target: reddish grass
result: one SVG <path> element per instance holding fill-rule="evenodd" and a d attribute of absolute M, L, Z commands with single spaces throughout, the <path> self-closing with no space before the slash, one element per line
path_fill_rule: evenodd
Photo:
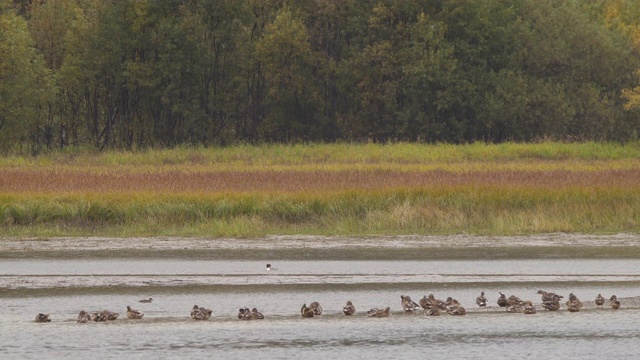
<path fill-rule="evenodd" d="M 214 172 L 170 172 L 144 173 L 121 171 L 103 173 L 68 171 L 1 169 L 0 174 L 0 193 L 78 193 L 159 192 L 163 193 L 200 192 L 220 193 L 231 192 L 327 192 L 347 190 L 383 190 L 409 188 L 427 188 L 433 186 L 475 186 L 518 187 L 548 189 L 558 189 L 582 187 L 631 188 L 640 188 L 640 169 L 592 171 L 585 172 L 556 170 L 550 171 L 494 171 L 460 172 L 437 171 L 423 172 L 408 172 L 387 170 L 373 171 L 282 171 L 274 172 L 252 171 L 234 172 L 230 171 Z"/>

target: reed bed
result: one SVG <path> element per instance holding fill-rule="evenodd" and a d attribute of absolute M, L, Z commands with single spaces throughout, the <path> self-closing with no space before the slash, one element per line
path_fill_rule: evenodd
<path fill-rule="evenodd" d="M 255 236 L 275 233 L 284 234 L 304 233 L 333 235 L 394 234 L 444 234 L 457 233 L 498 234 L 519 234 L 549 232 L 637 232 L 640 224 L 640 196 L 637 189 L 592 189 L 568 188 L 560 190 L 461 186 L 463 187 L 438 187 L 425 190 L 367 191 L 350 191 L 319 195 L 293 194 L 233 194 L 227 195 L 195 194 L 165 195 L 151 194 L 94 196 L 86 195 L 0 197 L 0 221 L 6 234 L 22 235 L 47 233 L 84 234 L 133 235 L 147 234 L 166 235 Z"/>
<path fill-rule="evenodd" d="M 122 152 L 65 154 L 56 153 L 37 158 L 8 157 L 0 160 L 0 227 L 4 234 L 21 236 L 99 235 L 122 236 L 160 235 L 241 237 L 274 234 L 370 235 L 379 234 L 437 234 L 470 233 L 503 235 L 554 232 L 609 233 L 616 232 L 638 232 L 640 228 L 640 147 L 635 145 L 542 143 L 544 144 L 462 145 L 368 144 L 239 146 L 222 149 L 189 148 L 126 153 Z"/>

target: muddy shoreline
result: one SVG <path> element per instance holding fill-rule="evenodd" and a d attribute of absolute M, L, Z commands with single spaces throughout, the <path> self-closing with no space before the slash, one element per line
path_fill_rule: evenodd
<path fill-rule="evenodd" d="M 153 250 L 175 251 L 184 250 L 241 250 L 245 249 L 262 250 L 315 249 L 365 248 L 404 249 L 460 248 L 485 248 L 518 247 L 540 248 L 557 247 L 592 248 L 605 247 L 640 247 L 640 234 L 593 235 L 554 233 L 547 234 L 520 236 L 486 236 L 464 235 L 436 236 L 419 236 L 415 235 L 403 236 L 349 237 L 300 236 L 271 236 L 253 239 L 184 237 L 140 237 L 128 238 L 94 237 L 22 238 L 0 237 L 0 252 L 54 251 L 81 251 L 126 250 L 136 251 Z"/>

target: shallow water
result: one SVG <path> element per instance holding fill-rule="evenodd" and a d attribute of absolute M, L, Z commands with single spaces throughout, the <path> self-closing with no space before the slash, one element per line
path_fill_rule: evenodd
<path fill-rule="evenodd" d="M 203 358 L 324 358 L 331 356 L 342 359 L 418 357 L 453 358 L 537 358 L 548 353 L 560 358 L 596 359 L 605 356 L 632 358 L 640 351 L 640 256 L 634 256 L 640 239 L 630 235 L 594 238 L 553 234 L 546 237 L 503 239 L 481 247 L 488 239 L 469 237 L 451 247 L 452 238 L 394 239 L 375 247 L 375 240 L 335 239 L 280 238 L 267 240 L 272 246 L 263 248 L 256 239 L 230 242 L 181 239 L 143 240 L 89 239 L 82 245 L 71 240 L 35 241 L 5 240 L 0 246 L 0 358 L 85 358 L 98 355 L 102 358 Z M 567 295 L 572 291 L 587 304 L 580 313 L 540 311 L 537 315 L 509 314 L 494 305 L 500 291 L 540 303 L 539 288 Z M 426 317 L 420 313 L 406 315 L 401 311 L 400 294 L 411 295 L 415 301 L 431 292 L 441 299 L 452 295 L 470 311 L 466 317 Z M 122 314 L 115 322 L 78 324 L 74 320 L 82 309 L 89 311 L 108 309 Z M 596 309 L 591 301 L 599 293 L 624 298 L 621 310 Z M 303 319 L 298 315 L 301 304 L 319 300 L 326 313 L 314 319 Z M 238 307 L 256 307 L 266 315 L 266 320 L 243 322 L 236 318 Z M 196 322 L 188 317 L 194 303 L 214 310 L 210 321 Z M 368 318 L 364 313 L 372 307 L 392 308 L 392 315 L 385 319 Z M 477 309 L 474 298 L 483 290 L 491 302 L 488 310 Z M 143 320 L 126 320 L 127 304 L 146 313 Z M 352 300 L 359 313 L 349 318 L 340 313 L 346 300 Z M 33 323 L 36 313 L 51 313 L 52 323 Z M 278 272 L 265 272 L 266 260 L 278 268 Z M 137 303 L 140 298 L 154 297 L 151 304 Z M 467 255 L 479 248 L 475 258 Z"/>

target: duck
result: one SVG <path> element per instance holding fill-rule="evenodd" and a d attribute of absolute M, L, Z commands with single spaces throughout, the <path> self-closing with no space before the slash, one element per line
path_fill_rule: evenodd
<path fill-rule="evenodd" d="M 537 312 L 536 308 L 535 307 L 532 303 L 532 302 L 528 300 L 528 301 L 525 302 L 524 311 L 523 309 L 524 314 L 536 314 Z"/>
<path fill-rule="evenodd" d="M 487 303 L 487 299 L 486 299 L 484 291 L 482 291 L 480 295 L 476 299 L 476 304 L 481 308 L 485 308 L 486 310 Z"/>
<path fill-rule="evenodd" d="M 307 307 L 306 302 L 301 308 L 301 316 L 305 318 L 313 318 L 315 314 L 314 310 L 310 307 Z"/>
<path fill-rule="evenodd" d="M 562 299 L 564 297 L 559 295 L 558 295 L 555 293 L 551 292 L 547 292 L 543 290 L 538 290 L 537 294 L 540 294 L 542 299 L 542 302 L 550 301 L 557 297 L 558 299 Z"/>
<path fill-rule="evenodd" d="M 36 316 L 35 321 L 35 322 L 40 323 L 42 323 L 51 322 L 50 315 L 51 314 L 46 314 L 40 313 Z"/>
<path fill-rule="evenodd" d="M 512 313 L 519 313 L 523 311 L 522 305 L 519 303 L 512 303 L 514 304 L 510 304 L 506 309 L 507 312 Z"/>
<path fill-rule="evenodd" d="M 321 315 L 323 311 L 323 310 L 321 306 L 318 302 L 312 302 L 310 305 L 310 307 L 313 311 L 315 316 L 316 315 Z"/>
<path fill-rule="evenodd" d="M 578 312 L 583 307 L 583 303 L 577 298 L 577 296 L 572 293 L 569 294 L 569 300 L 564 304 L 566 304 L 569 311 L 574 312 Z"/>
<path fill-rule="evenodd" d="M 251 319 L 256 320 L 261 320 L 265 318 L 263 314 L 260 312 L 259 312 L 257 308 L 252 308 L 251 312 L 250 313 Z"/>
<path fill-rule="evenodd" d="M 108 311 L 110 310 L 102 310 L 104 311 L 94 313 L 91 315 L 91 319 L 96 322 L 113 321 L 117 319 L 119 315 L 119 313 Z"/>
<path fill-rule="evenodd" d="M 403 308 L 405 312 L 410 313 L 420 308 L 418 304 L 411 300 L 410 296 L 405 296 L 401 295 L 401 303 Z"/>
<path fill-rule="evenodd" d="M 620 301 L 618 300 L 616 295 L 612 295 L 609 300 L 610 300 L 610 306 L 615 310 L 619 309 L 621 304 L 620 305 Z"/>
<path fill-rule="evenodd" d="M 597 307 L 603 307 L 605 300 L 605 298 L 600 294 L 598 294 L 595 299 L 595 303 Z"/>
<path fill-rule="evenodd" d="M 422 299 L 419 300 L 419 305 L 425 310 L 431 309 L 433 306 L 431 302 L 427 297 L 425 294 Z"/>
<path fill-rule="evenodd" d="M 552 300 L 543 302 L 542 305 L 546 312 L 548 310 L 551 311 L 556 311 L 560 309 L 560 304 L 559 299 L 554 299 Z"/>
<path fill-rule="evenodd" d="M 517 305 L 522 306 L 524 303 L 525 302 L 518 297 L 514 295 L 511 295 L 508 299 L 508 304 L 512 306 L 515 305 Z"/>
<path fill-rule="evenodd" d="M 201 307 L 199 309 L 201 313 L 203 318 L 202 320 L 208 320 L 211 318 L 212 314 L 212 310 L 207 308 Z"/>
<path fill-rule="evenodd" d="M 274 267 L 271 267 L 273 266 L 269 263 L 267 264 L 266 265 L 266 271 L 277 271 L 278 269 Z"/>
<path fill-rule="evenodd" d="M 80 323 L 86 323 L 91 320 L 91 315 L 85 311 L 83 309 L 79 314 L 77 318 L 77 322 Z"/>
<path fill-rule="evenodd" d="M 582 304 L 578 301 L 572 301 L 570 300 L 566 303 L 568 311 L 573 312 L 579 312 L 582 306 Z"/>
<path fill-rule="evenodd" d="M 443 305 L 445 310 L 449 307 L 453 305 L 456 300 L 449 296 L 445 301 Z"/>
<path fill-rule="evenodd" d="M 440 316 L 441 314 L 441 310 L 437 307 L 432 307 L 425 312 L 425 316 Z"/>
<path fill-rule="evenodd" d="M 238 314 L 238 318 L 242 320 L 247 320 L 250 315 L 251 311 L 246 307 L 242 308 L 240 308 Z"/>
<path fill-rule="evenodd" d="M 142 319 L 144 315 L 144 313 L 138 310 L 134 309 L 129 306 L 127 306 L 127 318 L 132 319 Z"/>
<path fill-rule="evenodd" d="M 113 321 L 117 319 L 119 315 L 119 313 L 113 312 L 106 310 L 104 310 L 104 312 L 108 321 Z"/>
<path fill-rule="evenodd" d="M 355 307 L 352 303 L 351 301 L 347 301 L 346 305 L 343 308 L 343 312 L 344 314 L 349 316 L 354 314 L 356 311 Z"/>
<path fill-rule="evenodd" d="M 154 300 L 151 297 L 147 299 L 144 299 L 137 301 L 140 303 L 150 303 Z"/>
<path fill-rule="evenodd" d="M 509 305 L 506 295 L 501 292 L 499 292 L 500 296 L 497 301 L 498 306 L 501 307 L 507 307 L 508 303 Z"/>
<path fill-rule="evenodd" d="M 390 307 L 386 307 L 384 310 L 376 308 L 373 308 L 368 311 L 367 314 L 370 317 L 388 317 L 390 313 Z"/>
<path fill-rule="evenodd" d="M 447 302 L 446 303 L 445 311 L 449 312 L 450 311 L 462 305 L 456 299 L 448 298 Z"/>
<path fill-rule="evenodd" d="M 95 321 L 96 322 L 103 322 L 107 321 L 107 312 L 103 311 L 104 312 L 96 312 L 91 315 L 91 320 Z"/>
<path fill-rule="evenodd" d="M 437 307 L 441 310 L 445 310 L 445 302 L 439 299 L 436 299 L 433 294 L 429 294 L 428 299 L 432 307 Z"/>
<path fill-rule="evenodd" d="M 459 304 L 456 304 L 458 305 L 448 307 L 447 309 L 447 313 L 448 313 L 451 315 L 457 315 L 455 316 L 462 315 L 466 315 L 466 309 Z"/>
<path fill-rule="evenodd" d="M 197 320 L 206 320 L 210 319 L 212 312 L 212 310 L 202 307 L 197 306 L 199 305 L 194 305 L 190 314 L 192 319 Z"/>

